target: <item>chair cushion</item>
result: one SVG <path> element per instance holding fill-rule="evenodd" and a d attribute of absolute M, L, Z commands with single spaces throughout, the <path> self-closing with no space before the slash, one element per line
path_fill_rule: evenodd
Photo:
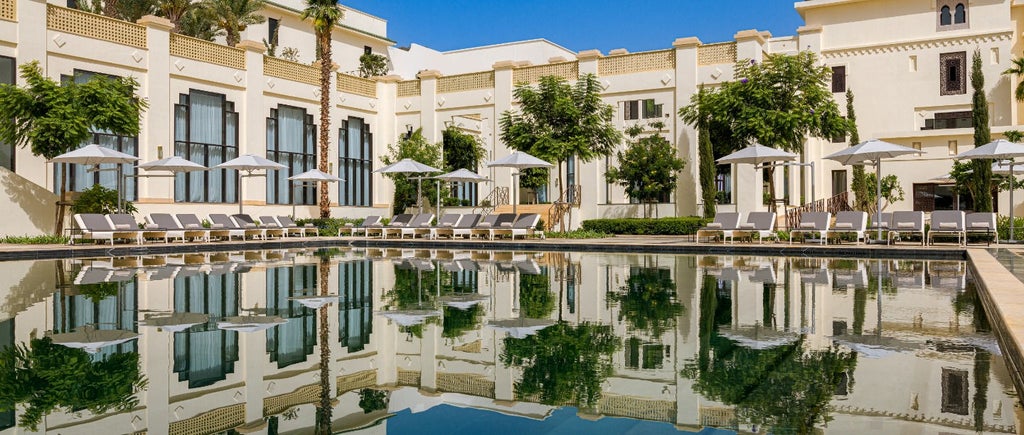
<path fill-rule="evenodd" d="M 972 228 L 986 228 L 984 229 L 990 228 L 989 222 L 972 222 L 971 225 Z"/>
<path fill-rule="evenodd" d="M 958 225 L 954 222 L 943 222 L 939 224 L 939 228 L 942 229 L 957 229 Z"/>
<path fill-rule="evenodd" d="M 755 224 L 751 223 L 744 223 L 739 226 L 740 229 L 752 229 L 756 228 Z"/>
<path fill-rule="evenodd" d="M 814 223 L 807 222 L 803 222 L 801 223 L 800 224 L 800 228 L 812 229 L 816 227 Z"/>
<path fill-rule="evenodd" d="M 897 223 L 897 228 L 904 229 L 911 229 L 915 228 L 915 224 L 912 222 L 901 222 Z"/>
<path fill-rule="evenodd" d="M 718 222 L 712 222 L 707 224 L 706 228 L 722 228 L 722 224 Z"/>
<path fill-rule="evenodd" d="M 835 228 L 840 229 L 852 229 L 853 227 L 852 223 L 844 222 L 840 223 L 835 224 Z"/>
<path fill-rule="evenodd" d="M 131 226 L 127 224 L 119 224 L 115 225 L 115 228 L 119 230 L 127 230 L 131 229 Z"/>

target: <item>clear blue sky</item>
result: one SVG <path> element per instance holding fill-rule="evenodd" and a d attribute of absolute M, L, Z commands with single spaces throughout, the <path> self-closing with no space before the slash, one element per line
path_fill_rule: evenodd
<path fill-rule="evenodd" d="M 705 43 L 729 41 L 737 31 L 749 29 L 767 30 L 776 36 L 794 35 L 802 21 L 794 9 L 792 0 L 639 0 L 635 1 L 581 0 L 340 0 L 343 5 L 380 17 L 388 21 L 388 36 L 400 47 L 415 43 L 443 51 L 537 38 L 544 38 L 576 52 L 589 49 L 598 49 L 605 53 L 614 48 L 625 48 L 632 52 L 669 48 L 676 38 L 695 36 Z"/>

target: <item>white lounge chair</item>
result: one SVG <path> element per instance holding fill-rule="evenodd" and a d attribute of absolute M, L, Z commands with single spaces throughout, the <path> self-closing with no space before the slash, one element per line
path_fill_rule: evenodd
<path fill-rule="evenodd" d="M 803 239 L 806 239 L 808 234 L 817 236 L 821 245 L 827 242 L 827 237 L 831 222 L 831 212 L 805 212 L 800 215 L 800 221 L 797 227 L 791 230 L 789 234 L 789 243 L 792 244 L 794 235 L 799 234 L 803 235 Z"/>
<path fill-rule="evenodd" d="M 723 241 L 726 239 L 732 239 L 733 233 L 739 227 L 741 216 L 740 212 L 718 212 L 713 221 L 697 231 L 696 236 L 697 243 L 699 243 L 702 236 L 710 238 L 719 235 L 723 236 Z"/>
<path fill-rule="evenodd" d="M 955 236 L 959 245 L 965 244 L 966 237 L 965 230 L 965 215 L 963 211 L 955 210 L 940 210 L 931 212 L 931 224 L 927 236 L 927 243 L 934 245 L 934 238 L 937 236 Z"/>
<path fill-rule="evenodd" d="M 892 219 L 889 226 L 889 235 L 888 239 L 890 243 L 897 241 L 903 236 L 908 235 L 920 236 L 922 246 L 926 244 L 924 222 L 924 213 L 920 211 L 898 211 L 892 213 Z"/>
<path fill-rule="evenodd" d="M 864 241 L 866 237 L 866 230 L 868 213 L 862 211 L 842 211 L 837 213 L 835 221 L 827 235 L 836 235 L 853 234 L 855 237 L 855 243 L 859 243 Z"/>

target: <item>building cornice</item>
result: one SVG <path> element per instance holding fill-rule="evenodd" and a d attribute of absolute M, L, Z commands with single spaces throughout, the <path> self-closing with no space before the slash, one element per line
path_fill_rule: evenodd
<path fill-rule="evenodd" d="M 821 54 L 822 58 L 829 59 L 897 52 L 901 52 L 931 48 L 950 47 L 969 45 L 976 45 L 980 43 L 1002 41 L 1011 41 L 1014 33 L 1011 29 L 997 32 L 951 36 L 947 38 L 924 38 L 916 40 L 909 40 L 896 43 L 871 44 L 867 45 L 822 49 Z"/>
<path fill-rule="evenodd" d="M 353 27 L 338 23 L 336 27 L 349 32 L 374 39 L 387 44 L 392 45 L 396 44 L 396 41 L 391 40 L 387 37 L 375 34 Z M 297 17 L 301 17 L 302 13 L 303 12 L 271 1 L 267 1 L 266 6 L 270 8 L 276 9 L 293 14 Z"/>

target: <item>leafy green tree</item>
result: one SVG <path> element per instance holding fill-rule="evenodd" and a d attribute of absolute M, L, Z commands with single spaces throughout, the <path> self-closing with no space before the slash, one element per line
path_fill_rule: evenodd
<path fill-rule="evenodd" d="M 699 174 L 703 207 L 703 215 L 706 219 L 715 217 L 717 209 L 717 198 L 718 194 L 716 181 L 717 171 L 717 166 L 715 162 L 715 155 L 709 117 L 698 111 L 693 113 L 695 119 L 686 122 L 696 122 L 698 137 Z M 702 84 L 696 98 L 700 100 L 707 94 Z"/>
<path fill-rule="evenodd" d="M 388 60 L 386 56 L 372 53 L 365 53 L 359 57 L 359 75 L 364 78 L 367 78 L 386 75 L 389 71 Z"/>
<path fill-rule="evenodd" d="M 261 13 L 265 5 L 265 0 L 205 0 L 208 7 L 214 18 L 216 28 L 224 31 L 227 45 L 233 47 L 240 41 L 240 33 L 250 25 L 263 23 L 266 19 Z"/>
<path fill-rule="evenodd" d="M 94 75 L 88 82 L 79 84 L 72 81 L 62 84 L 44 75 L 37 60 L 19 66 L 20 74 L 27 84 L 24 88 L 13 85 L 0 85 L 0 110 L 10 121 L 0 123 L 0 141 L 22 147 L 30 146 L 33 154 L 51 159 L 76 147 L 89 140 L 93 130 L 104 130 L 114 134 L 129 136 L 137 136 L 140 130 L 140 116 L 147 106 L 147 102 L 136 94 L 139 84 L 131 77 L 112 79 L 100 74 Z M 62 171 L 60 186 L 61 196 L 66 190 L 66 171 Z M 57 231 L 63 225 L 59 219 Z"/>
<path fill-rule="evenodd" d="M 449 172 L 459 169 L 467 169 L 473 171 L 477 171 L 486 154 L 486 150 L 477 136 L 466 133 L 456 127 L 451 126 L 443 130 L 444 169 Z"/>
<path fill-rule="evenodd" d="M 559 186 L 566 186 L 562 181 L 562 163 L 575 156 L 581 162 L 588 162 L 596 158 L 609 155 L 623 138 L 612 122 L 614 112 L 613 107 L 603 102 L 600 95 L 602 87 L 597 77 L 592 74 L 583 74 L 572 85 L 559 76 L 542 76 L 536 87 L 526 84 L 518 84 L 513 92 L 514 99 L 519 105 L 519 112 L 505 111 L 499 121 L 501 131 L 500 138 L 512 149 L 523 151 L 543 159 L 557 162 Z"/>
<path fill-rule="evenodd" d="M 52 342 L 49 336 L 41 339 L 33 338 L 28 343 L 9 346 L 0 351 L 0 372 L 6 375 L 0 382 L 0 411 L 11 410 L 2 408 L 23 404 L 24 409 L 19 418 L 19 425 L 34 431 L 45 416 L 56 410 L 68 412 L 84 409 L 98 415 L 113 410 L 123 412 L 135 408 L 139 403 L 136 393 L 147 388 L 147 381 L 140 371 L 138 353 L 119 353 L 107 356 L 102 360 L 94 362 L 84 350 L 66 347 Z"/>
<path fill-rule="evenodd" d="M 870 192 L 874 188 L 867 181 L 864 165 L 854 165 L 851 185 L 854 195 L 854 209 L 865 211 L 870 208 Z M 847 115 L 847 120 L 849 123 L 850 146 L 854 146 L 860 143 L 859 133 L 856 122 L 856 116 L 854 108 L 854 95 L 851 89 L 848 89 L 846 93 Z"/>
<path fill-rule="evenodd" d="M 205 3 L 193 3 L 194 6 L 183 12 L 177 24 L 180 34 L 208 41 L 213 41 L 215 37 L 219 36 L 223 34 L 216 26 L 216 22 L 210 9 Z"/>
<path fill-rule="evenodd" d="M 465 309 L 447 306 L 443 306 L 443 325 L 442 336 L 448 338 L 457 338 L 463 336 L 467 331 L 476 330 L 480 320 L 484 314 L 483 306 L 477 304 Z"/>
<path fill-rule="evenodd" d="M 523 274 L 519 276 L 519 300 L 521 315 L 527 318 L 539 319 L 548 317 L 555 308 L 555 295 L 552 293 L 548 273 L 537 274 L 539 275 Z"/>
<path fill-rule="evenodd" d="M 676 286 L 671 276 L 670 270 L 662 268 L 631 268 L 629 276 L 623 286 L 608 295 L 609 300 L 619 304 L 619 320 L 626 319 L 633 330 L 643 331 L 656 338 L 661 336 L 668 329 L 674 327 L 676 319 L 683 311 L 683 305 L 676 300 Z"/>
<path fill-rule="evenodd" d="M 982 69 L 982 62 L 980 50 L 976 49 L 973 54 L 972 60 L 971 85 L 973 91 L 972 104 L 972 118 L 974 126 L 974 146 L 981 146 L 991 142 L 991 136 L 989 124 L 988 105 L 984 87 L 984 75 Z M 992 159 L 973 159 L 971 162 L 972 172 L 971 176 L 978 188 L 972 192 L 975 211 L 984 212 L 993 212 L 993 202 L 991 193 L 992 179 Z"/>
<path fill-rule="evenodd" d="M 441 167 L 441 144 L 430 144 L 422 134 L 422 129 L 418 129 L 409 136 L 401 138 L 397 144 L 387 146 L 389 154 L 381 157 L 381 161 L 386 165 L 394 163 L 406 158 L 410 158 L 424 164 L 435 167 Z M 384 174 L 394 181 L 395 187 L 393 206 L 395 213 L 399 213 L 407 208 L 417 204 L 416 196 L 418 182 L 409 178 L 413 176 L 420 176 L 429 174 Z M 426 180 L 422 184 L 422 191 L 420 195 L 429 203 L 435 202 L 436 194 L 436 184 L 431 180 Z"/>
<path fill-rule="evenodd" d="M 897 201 L 902 201 L 904 198 L 904 192 L 896 175 L 892 174 L 883 177 L 881 181 L 881 193 L 883 201 L 882 208 L 883 211 L 891 204 Z M 877 197 L 874 189 L 869 189 L 867 193 L 868 204 L 866 208 L 869 216 L 874 216 L 877 210 Z M 876 173 L 865 173 L 866 182 L 871 186 L 876 186 Z"/>
<path fill-rule="evenodd" d="M 693 94 L 690 104 L 680 109 L 679 114 L 685 122 L 698 127 L 700 120 L 708 119 L 718 153 L 726 154 L 752 142 L 793 152 L 802 152 L 805 140 L 810 136 L 824 138 L 835 137 L 847 133 L 848 123 L 841 115 L 828 85 L 832 70 L 818 62 L 816 55 L 808 50 L 794 54 L 769 54 L 759 63 L 750 59 L 736 62 L 734 75 L 738 80 L 726 82 L 709 92 Z M 769 194 L 774 201 L 774 186 L 770 180 Z"/>
<path fill-rule="evenodd" d="M 517 366 L 522 368 L 522 377 L 516 385 L 516 393 L 519 398 L 537 399 L 541 403 L 551 405 L 574 405 L 584 408 L 596 406 L 601 396 L 601 385 L 612 372 L 612 354 L 621 347 L 621 341 L 608 325 L 585 323 L 573 326 L 565 322 L 560 322 L 522 339 L 510 337 L 505 338 L 501 361 L 507 366 Z"/>
<path fill-rule="evenodd" d="M 93 213 L 104 214 L 117 213 L 119 196 L 116 190 L 107 188 L 99 184 L 96 184 L 91 187 L 81 192 L 81 194 L 71 207 L 72 213 Z M 130 201 L 124 201 L 124 213 L 134 213 L 138 211 Z"/>
<path fill-rule="evenodd" d="M 368 388 L 364 388 L 359 391 L 359 407 L 367 414 L 375 411 L 387 409 L 387 394 L 385 391 Z"/>
<path fill-rule="evenodd" d="M 1017 85 L 1015 88 L 1015 99 L 1019 102 L 1024 101 L 1024 80 L 1019 79 L 1024 76 L 1024 57 L 1019 57 L 1011 60 L 1013 66 L 1002 72 L 1002 75 L 1009 76 L 1016 76 L 1018 81 Z"/>
<path fill-rule="evenodd" d="M 683 169 L 685 162 L 677 156 L 675 147 L 659 133 L 665 125 L 658 121 L 649 125 L 657 131 L 652 135 L 640 137 L 644 128 L 638 125 L 628 128 L 625 132 L 630 139 L 627 149 L 617 153 L 619 167 L 609 167 L 605 175 L 608 182 L 623 186 L 627 195 L 643 204 L 650 205 L 669 195 L 675 190 L 679 172 Z M 648 217 L 648 206 L 644 206 L 644 218 Z"/>
<path fill-rule="evenodd" d="M 331 81 L 333 63 L 332 50 L 332 31 L 344 15 L 336 0 L 306 0 L 306 6 L 301 15 L 302 20 L 311 19 L 316 41 L 316 56 L 320 70 L 320 112 L 318 169 L 324 172 L 328 172 L 328 159 L 330 131 L 330 112 L 331 106 L 330 95 L 332 94 Z M 327 182 L 321 182 L 319 188 L 320 196 L 319 200 L 320 218 L 330 218 L 330 200 Z"/>

